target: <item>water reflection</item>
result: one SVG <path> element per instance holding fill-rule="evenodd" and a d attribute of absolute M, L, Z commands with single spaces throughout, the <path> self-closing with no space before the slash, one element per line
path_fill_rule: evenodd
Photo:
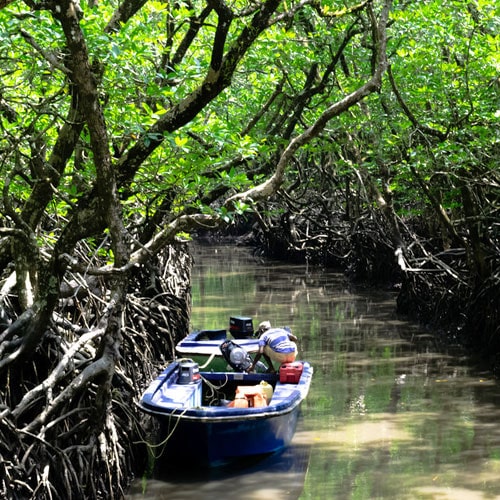
<path fill-rule="evenodd" d="M 458 349 L 439 349 L 433 337 L 417 326 L 394 314 L 394 295 L 390 292 L 351 290 L 341 274 L 295 265 L 256 262 L 245 249 L 221 247 L 198 248 L 194 249 L 196 265 L 193 275 L 193 328 L 218 328 L 228 325 L 229 315 L 249 315 L 257 322 L 267 319 L 276 325 L 289 325 L 300 338 L 299 349 L 301 357 L 313 362 L 315 373 L 310 393 L 302 408 L 303 417 L 291 448 L 282 454 L 232 469 L 206 473 L 195 471 L 164 473 L 160 479 L 144 483 L 145 495 L 140 494 L 142 485 L 136 484 L 130 498 L 192 498 L 201 494 L 203 498 L 240 498 L 361 499 L 500 499 L 500 394 L 498 383 L 486 373 L 478 373 L 470 368 L 467 360 Z"/>
<path fill-rule="evenodd" d="M 139 483 L 134 486 L 134 490 L 128 498 L 132 499 L 147 498 L 177 500 L 198 498 L 207 499 L 225 499 L 262 500 L 299 498 L 302 491 L 309 458 L 310 446 L 306 438 L 302 444 L 297 443 L 281 452 L 267 457 L 251 459 L 222 468 L 212 470 L 178 469 L 174 467 L 160 475 L 158 479 L 147 482 L 146 495 L 142 494 Z"/>

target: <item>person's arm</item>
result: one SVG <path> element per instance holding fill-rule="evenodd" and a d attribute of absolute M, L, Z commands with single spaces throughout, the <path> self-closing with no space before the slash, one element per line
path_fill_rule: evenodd
<path fill-rule="evenodd" d="M 260 346 L 259 349 L 258 353 L 256 354 L 252 364 L 250 368 L 248 369 L 248 373 L 252 372 L 257 364 L 261 357 L 265 357 L 264 358 L 268 366 L 268 371 L 273 372 L 274 374 L 275 370 L 272 361 L 264 352 L 264 346 Z"/>
<path fill-rule="evenodd" d="M 259 348 L 259 350 L 255 356 L 255 357 L 251 366 L 248 370 L 249 373 L 254 371 L 254 369 L 256 365 L 260 359 L 263 354 L 263 349 L 261 348 Z"/>
<path fill-rule="evenodd" d="M 267 372 L 274 373 L 276 373 L 276 370 L 275 370 L 271 359 L 264 353 L 262 355 L 266 361 L 268 366 L 268 368 Z"/>

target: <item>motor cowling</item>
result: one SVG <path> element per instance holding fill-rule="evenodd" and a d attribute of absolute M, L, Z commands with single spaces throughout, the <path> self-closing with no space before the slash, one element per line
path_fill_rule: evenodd
<path fill-rule="evenodd" d="M 246 350 L 231 340 L 227 340 L 219 346 L 224 358 L 233 369 L 238 372 L 244 372 L 250 369 L 253 363 L 252 359 Z"/>

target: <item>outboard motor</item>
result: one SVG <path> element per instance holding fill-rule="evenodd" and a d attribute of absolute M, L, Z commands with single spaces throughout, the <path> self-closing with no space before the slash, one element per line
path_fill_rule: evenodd
<path fill-rule="evenodd" d="M 254 334 L 253 321 L 251 317 L 235 316 L 231 316 L 230 321 L 229 330 L 231 335 L 236 339 L 252 338 Z"/>
<path fill-rule="evenodd" d="M 249 353 L 242 347 L 231 340 L 227 340 L 219 346 L 224 358 L 233 369 L 238 372 L 243 372 L 248 370 L 253 365 L 253 361 Z M 266 365 L 260 361 L 258 361 L 255 367 L 255 371 L 259 373 L 264 373 L 267 369 Z"/>
<path fill-rule="evenodd" d="M 227 362 L 234 370 L 238 372 L 242 372 L 246 371 L 251 367 L 253 363 L 252 359 L 246 350 L 231 340 L 227 340 L 219 345 L 219 346 L 224 358 Z"/>

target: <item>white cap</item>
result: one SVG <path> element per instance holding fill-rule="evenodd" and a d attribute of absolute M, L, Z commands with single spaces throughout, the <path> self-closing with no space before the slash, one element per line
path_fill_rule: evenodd
<path fill-rule="evenodd" d="M 271 328 L 271 324 L 270 321 L 264 321 L 259 324 L 259 331 L 265 331 Z"/>

